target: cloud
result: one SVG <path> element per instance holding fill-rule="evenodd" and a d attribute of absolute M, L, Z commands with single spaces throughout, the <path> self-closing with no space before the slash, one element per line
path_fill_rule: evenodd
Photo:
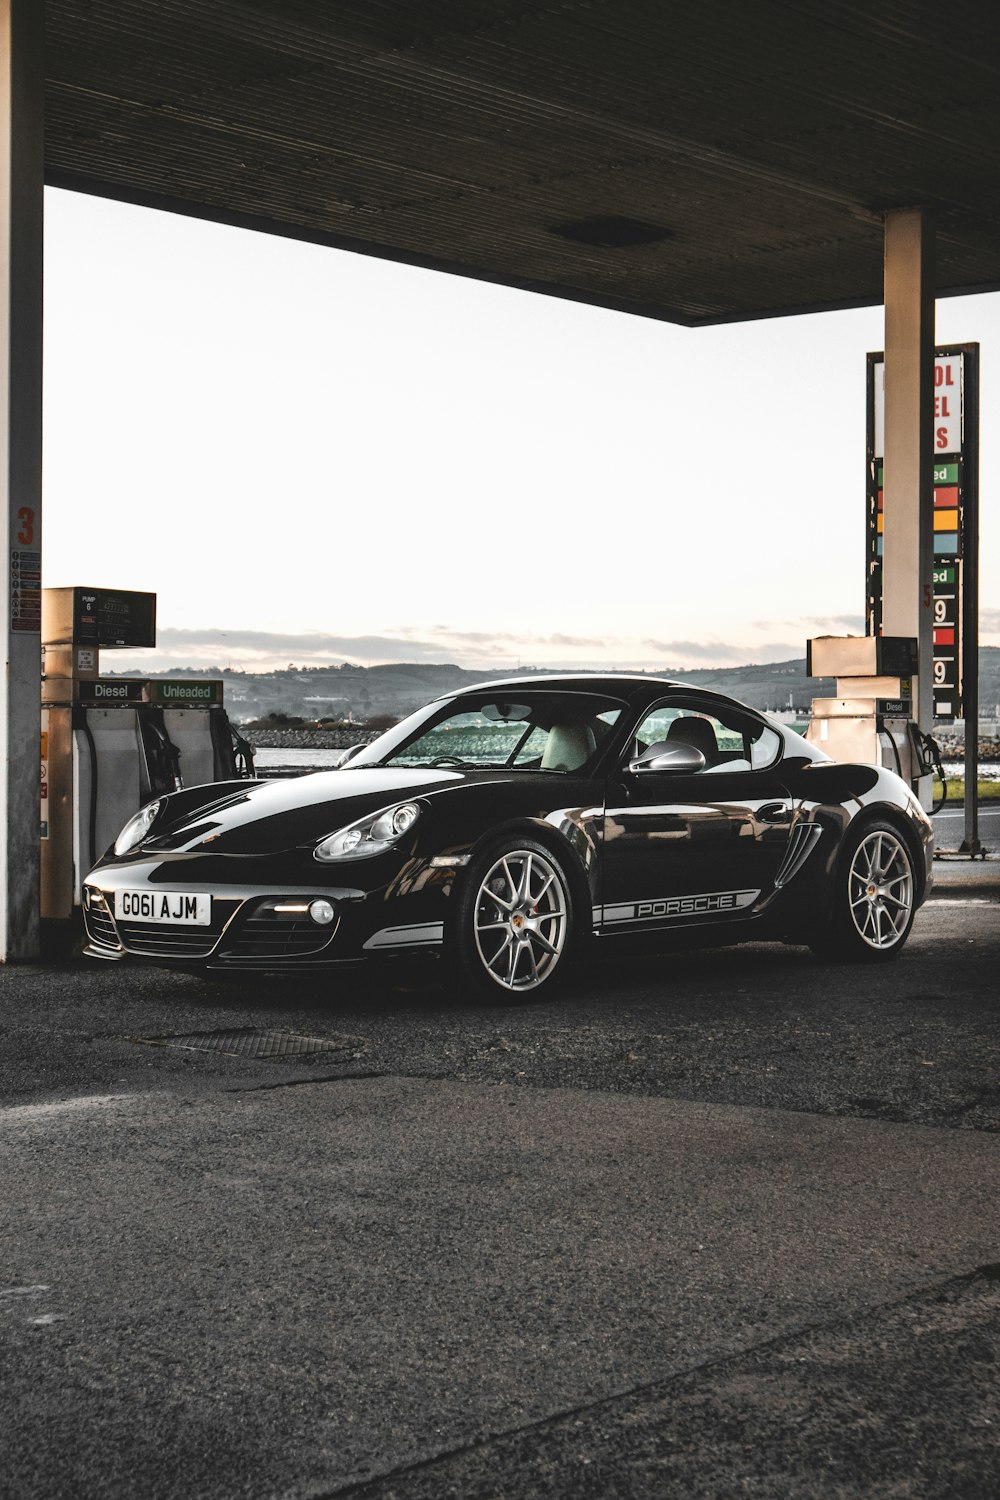
<path fill-rule="evenodd" d="M 562 633 L 542 635 L 523 632 L 459 630 L 445 624 L 426 627 L 403 627 L 387 631 L 388 635 L 410 640 L 416 634 L 452 642 L 479 645 L 502 642 L 513 648 L 540 647 L 553 645 L 574 649 L 605 649 L 608 645 L 622 644 L 612 638 L 572 636 Z"/>
<path fill-rule="evenodd" d="M 434 625 L 417 627 L 408 626 L 400 627 L 387 627 L 385 636 L 397 640 L 409 640 L 423 636 L 435 639 L 462 641 L 475 644 L 491 642 L 500 638 L 509 639 L 517 639 L 513 636 L 504 636 L 500 633 L 485 631 L 459 631 L 445 625 Z"/>
<path fill-rule="evenodd" d="M 983 634 L 1000 634 L 1000 609 L 989 608 L 981 610 L 980 617 L 980 629 Z"/>
<path fill-rule="evenodd" d="M 795 623 L 809 630 L 827 630 L 832 633 L 862 634 L 865 629 L 865 617 L 861 614 L 845 614 L 805 617 Z"/>
<path fill-rule="evenodd" d="M 115 653 L 115 670 L 221 669 L 227 667 L 251 671 L 269 671 L 289 666 L 324 667 L 349 662 L 370 666 L 404 661 L 427 664 L 454 664 L 472 670 L 502 669 L 514 671 L 521 664 L 552 670 L 595 669 L 663 672 L 802 659 L 810 622 L 788 622 L 797 638 L 758 640 L 758 631 L 749 629 L 744 641 L 606 637 L 553 633 L 467 631 L 449 626 L 409 626 L 356 635 L 320 631 L 289 632 L 234 628 L 161 628 L 155 650 Z M 1000 610 L 984 611 L 984 633 L 1000 629 Z M 856 620 L 843 615 L 840 626 Z"/>
<path fill-rule="evenodd" d="M 741 659 L 741 664 L 753 662 L 768 662 L 806 659 L 805 639 L 803 638 L 795 642 L 782 641 L 759 643 L 754 645 Z"/>
<path fill-rule="evenodd" d="M 848 613 L 830 615 L 808 616 L 792 620 L 755 620 L 750 623 L 751 630 L 763 632 L 801 630 L 807 634 L 819 632 L 835 634 L 863 634 L 865 627 L 864 615 Z"/>
<path fill-rule="evenodd" d="M 460 631 L 445 627 L 432 627 L 430 633 L 436 638 L 451 641 L 477 645 L 485 643 L 490 643 L 499 639 L 512 640 L 526 639 L 523 637 L 517 637 L 507 633 L 500 633 L 477 631 Z"/>
<path fill-rule="evenodd" d="M 652 638 L 646 638 L 642 644 L 647 648 L 674 662 L 679 662 L 684 659 L 705 660 L 710 659 L 714 661 L 721 657 L 729 657 L 738 652 L 738 648 L 719 642 L 695 642 L 682 640 L 662 641 Z"/>
<path fill-rule="evenodd" d="M 381 633 L 352 635 L 329 632 L 287 632 L 237 628 L 161 628 L 158 632 L 156 649 L 117 653 L 115 663 L 117 670 L 165 670 L 185 666 L 198 669 L 232 667 L 253 671 L 266 671 L 284 667 L 340 665 L 344 661 L 370 665 L 406 661 L 432 664 L 453 663 L 471 668 L 515 667 L 519 661 L 549 665 L 554 651 L 593 651 L 591 665 L 600 666 L 609 644 L 599 638 L 505 632 L 460 631 L 448 627 L 419 630 L 412 627 Z"/>
<path fill-rule="evenodd" d="M 230 665 L 251 670 L 272 670 L 293 662 L 297 665 L 338 665 L 344 661 L 374 663 L 407 661 L 440 663 L 454 658 L 434 639 L 401 639 L 381 634 L 347 635 L 322 632 L 272 632 L 249 629 L 189 628 L 159 628 L 155 652 L 127 653 L 129 668 L 146 665 L 152 669 L 165 669 L 180 665 L 225 667 Z M 120 653 L 117 658 L 124 668 L 126 653 Z"/>
<path fill-rule="evenodd" d="M 684 640 L 662 641 L 647 638 L 643 645 L 659 654 L 661 666 L 668 669 L 691 669 L 695 667 L 732 667 L 755 663 L 763 663 L 804 659 L 804 640 L 793 642 L 782 641 L 759 643 L 728 643 L 717 641 L 688 641 Z"/>
<path fill-rule="evenodd" d="M 547 644 L 573 648 L 604 650 L 609 646 L 618 646 L 622 644 L 618 639 L 602 637 L 578 637 L 557 633 L 545 638 Z"/>
<path fill-rule="evenodd" d="M 604 637 L 576 637 L 558 633 L 549 635 L 486 631 L 465 631 L 442 627 L 388 629 L 380 634 L 349 635 L 321 632 L 271 632 L 248 629 L 192 628 L 166 628 L 158 630 L 158 648 L 174 653 L 194 647 L 233 653 L 261 652 L 273 655 L 311 655 L 332 659 L 338 656 L 378 657 L 393 661 L 400 660 L 399 651 L 404 644 L 408 652 L 433 653 L 439 658 L 442 643 L 468 644 L 475 646 L 502 643 L 516 648 L 555 646 L 591 649 L 603 648 L 610 642 Z"/>
<path fill-rule="evenodd" d="M 353 636 L 319 632 L 271 632 L 243 629 L 224 630 L 215 628 L 181 629 L 167 627 L 157 631 L 157 648 L 174 654 L 193 648 L 232 654 L 305 655 L 327 659 L 382 656 L 397 661 L 401 642 L 387 635 L 365 635 Z M 407 641 L 408 649 L 439 653 L 438 645 L 429 641 Z"/>

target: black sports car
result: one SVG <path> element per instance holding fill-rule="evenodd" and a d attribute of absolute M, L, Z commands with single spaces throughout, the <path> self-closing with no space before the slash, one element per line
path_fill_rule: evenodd
<path fill-rule="evenodd" d="M 88 954 L 107 960 L 131 956 L 208 971 L 330 968 L 380 956 L 438 952 L 468 993 L 503 999 L 535 995 L 555 980 L 590 936 L 609 944 L 652 933 L 661 941 L 680 930 L 715 942 L 767 937 L 807 943 L 828 956 L 884 961 L 899 954 L 931 882 L 933 837 L 930 821 L 903 780 L 883 768 L 835 763 L 788 728 L 723 696 L 650 676 L 529 676 L 441 697 L 327 770 L 288 780 L 226 782 L 185 789 L 151 803 L 132 818 L 84 883 Z"/>

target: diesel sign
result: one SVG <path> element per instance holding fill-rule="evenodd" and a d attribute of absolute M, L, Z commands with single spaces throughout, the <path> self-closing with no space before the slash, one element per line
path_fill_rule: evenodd
<path fill-rule="evenodd" d="M 89 681 L 83 680 L 78 683 L 78 698 L 81 703 L 108 707 L 125 706 L 141 701 L 142 697 L 143 684 L 140 680 L 98 679 Z"/>

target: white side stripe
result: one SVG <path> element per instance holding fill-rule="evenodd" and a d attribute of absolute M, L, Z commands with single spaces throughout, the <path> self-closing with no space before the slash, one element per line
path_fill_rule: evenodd
<path fill-rule="evenodd" d="M 437 922 L 384 928 L 375 933 L 362 945 L 366 951 L 396 947 L 406 947 L 436 944 L 443 942 L 443 922 Z"/>

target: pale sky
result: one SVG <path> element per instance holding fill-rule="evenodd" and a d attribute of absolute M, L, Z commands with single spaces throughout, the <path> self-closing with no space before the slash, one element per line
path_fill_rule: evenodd
<path fill-rule="evenodd" d="M 153 590 L 158 594 L 159 644 L 155 652 L 104 654 L 104 670 L 181 665 L 245 668 L 402 660 L 451 661 L 474 669 L 519 664 L 680 668 L 800 656 L 808 635 L 861 633 L 864 592 L 865 354 L 883 345 L 881 308 L 695 330 L 61 191 L 46 191 L 45 582 Z M 1000 296 L 940 300 L 936 341 L 982 343 L 982 640 L 1000 645 L 1000 458 L 992 415 L 1000 391 Z"/>

